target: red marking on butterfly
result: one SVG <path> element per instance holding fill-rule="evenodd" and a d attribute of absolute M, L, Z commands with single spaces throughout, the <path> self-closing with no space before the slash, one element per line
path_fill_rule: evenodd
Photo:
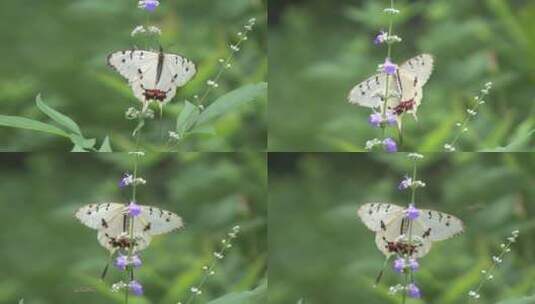
<path fill-rule="evenodd" d="M 400 115 L 405 112 L 409 111 L 413 109 L 415 105 L 415 103 L 414 99 L 412 99 L 405 101 L 401 101 L 393 110 L 396 115 Z"/>
<path fill-rule="evenodd" d="M 155 89 L 145 89 L 145 92 L 142 94 L 144 95 L 146 100 L 156 100 L 161 102 L 165 100 L 167 95 L 167 93 L 161 90 Z"/>
<path fill-rule="evenodd" d="M 388 251 L 392 253 L 396 253 L 400 255 L 407 255 L 412 256 L 417 250 L 415 245 L 405 243 L 401 242 L 392 242 L 388 241 L 386 246 L 385 247 Z"/>

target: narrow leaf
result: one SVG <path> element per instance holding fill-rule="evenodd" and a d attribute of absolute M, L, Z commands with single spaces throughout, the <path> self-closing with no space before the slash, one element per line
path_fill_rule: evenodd
<path fill-rule="evenodd" d="M 179 115 L 177 119 L 176 131 L 181 138 L 191 129 L 196 122 L 199 116 L 200 112 L 199 108 L 186 100 L 185 105 Z"/>
<path fill-rule="evenodd" d="M 79 146 L 85 149 L 89 149 L 93 148 L 96 143 L 96 139 L 87 139 L 79 135 L 73 134 L 71 134 L 70 137 L 71 141 L 77 146 Z"/>
<path fill-rule="evenodd" d="M 25 129 L 43 132 L 57 135 L 65 137 L 69 137 L 69 134 L 55 126 L 49 124 L 43 123 L 39 121 L 17 116 L 10 116 L 0 115 L 0 126 L 4 126 L 9 127 Z"/>
<path fill-rule="evenodd" d="M 36 102 L 37 106 L 40 110 L 54 121 L 59 124 L 65 127 L 70 131 L 78 135 L 82 135 L 81 131 L 79 127 L 72 119 L 65 115 L 55 110 L 49 106 L 44 103 L 41 98 L 40 93 L 36 98 Z"/>
<path fill-rule="evenodd" d="M 262 83 L 247 85 L 230 92 L 220 97 L 210 105 L 202 112 L 201 112 L 197 121 L 197 125 L 200 125 L 231 111 L 238 107 L 255 100 L 259 97 L 267 94 L 267 83 Z"/>
<path fill-rule="evenodd" d="M 208 302 L 208 304 L 242 304 L 265 303 L 267 300 L 267 283 L 264 283 L 252 291 L 239 292 L 235 293 L 231 293 L 212 301 Z"/>
<path fill-rule="evenodd" d="M 109 136 L 106 136 L 99 150 L 99 152 L 113 152 L 110 141 Z"/>

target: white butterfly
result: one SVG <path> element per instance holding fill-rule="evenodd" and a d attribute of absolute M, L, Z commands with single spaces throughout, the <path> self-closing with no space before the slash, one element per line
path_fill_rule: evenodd
<path fill-rule="evenodd" d="M 135 252 L 142 250 L 150 244 L 151 236 L 167 233 L 179 229 L 183 227 L 182 219 L 174 213 L 158 208 L 149 206 L 141 206 L 141 214 L 134 218 L 133 231 L 134 240 L 133 245 L 128 236 L 129 218 L 127 214 L 128 210 L 126 205 L 118 203 L 101 203 L 97 204 L 90 204 L 78 209 L 75 215 L 83 224 L 98 231 L 97 237 L 100 244 L 112 253 L 119 249 L 126 249 L 133 246 Z"/>
<path fill-rule="evenodd" d="M 110 54 L 107 60 L 109 65 L 120 73 L 123 77 L 127 79 L 134 93 L 135 97 L 145 104 L 152 100 L 159 101 L 161 106 L 170 101 L 175 95 L 178 87 L 184 86 L 196 74 L 196 68 L 194 63 L 183 57 L 178 55 L 164 53 L 161 47 L 159 52 L 148 51 L 144 50 L 128 50 L 120 51 Z"/>
<path fill-rule="evenodd" d="M 417 219 L 410 220 L 406 217 L 405 208 L 392 204 L 382 203 L 368 203 L 361 206 L 358 211 L 358 215 L 366 226 L 376 234 L 375 242 L 379 250 L 387 256 L 397 253 L 407 253 L 412 256 L 420 258 L 428 253 L 434 241 L 441 241 L 455 236 L 465 231 L 461 220 L 451 215 L 432 210 L 423 209 L 419 209 L 420 213 Z M 412 243 L 408 243 L 409 231 L 410 226 L 410 233 Z"/>
<path fill-rule="evenodd" d="M 391 111 L 398 116 L 406 112 L 416 115 L 417 109 L 421 102 L 423 94 L 422 88 L 428 80 L 432 72 L 433 66 L 433 57 L 428 54 L 421 54 L 404 62 L 397 70 L 395 74 L 389 77 L 389 96 L 387 106 L 387 110 Z M 385 72 L 380 72 L 357 85 L 351 90 L 348 96 L 348 101 L 353 104 L 357 104 L 366 107 L 378 109 L 383 112 L 387 75 Z"/>

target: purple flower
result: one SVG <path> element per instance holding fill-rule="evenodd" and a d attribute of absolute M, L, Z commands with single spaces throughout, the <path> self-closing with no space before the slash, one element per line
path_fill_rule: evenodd
<path fill-rule="evenodd" d="M 405 176 L 403 180 L 402 180 L 398 186 L 399 191 L 400 190 L 404 190 L 408 188 L 412 185 L 412 179 L 410 177 L 406 176 Z"/>
<path fill-rule="evenodd" d="M 139 296 L 143 295 L 143 288 L 141 284 L 137 281 L 134 280 L 129 283 L 129 288 L 132 293 L 137 296 Z"/>
<path fill-rule="evenodd" d="M 387 33 L 383 31 L 380 31 L 378 35 L 376 36 L 374 40 L 374 44 L 377 45 L 384 43 L 387 37 Z"/>
<path fill-rule="evenodd" d="M 374 126 L 375 127 L 379 127 L 381 124 L 383 120 L 382 117 L 380 113 L 372 113 L 369 117 L 368 121 L 370 125 Z"/>
<path fill-rule="evenodd" d="M 391 62 L 389 58 L 386 58 L 384 64 L 383 63 L 383 68 L 384 72 L 390 75 L 394 75 L 396 73 L 397 69 L 397 65 Z"/>
<path fill-rule="evenodd" d="M 141 266 L 142 265 L 142 261 L 141 260 L 139 257 L 140 256 L 135 255 L 134 256 L 133 255 L 131 259 L 131 263 L 135 268 L 136 266 L 136 268 Z"/>
<path fill-rule="evenodd" d="M 140 0 L 138 3 L 138 7 L 146 10 L 152 12 L 160 5 L 160 2 L 157 0 Z"/>
<path fill-rule="evenodd" d="M 394 262 L 394 263 L 393 267 L 395 271 L 399 273 L 403 272 L 406 266 L 404 258 L 397 258 Z"/>
<path fill-rule="evenodd" d="M 409 297 L 416 298 L 420 298 L 421 296 L 420 289 L 413 283 L 412 283 L 407 286 L 407 292 L 409 296 Z"/>
<path fill-rule="evenodd" d="M 123 188 L 131 184 L 132 184 L 133 180 L 133 176 L 132 175 L 128 173 L 124 173 L 119 183 L 119 188 Z"/>
<path fill-rule="evenodd" d="M 389 125 L 393 126 L 397 125 L 397 116 L 391 112 L 387 112 L 386 115 L 386 121 Z"/>
<path fill-rule="evenodd" d="M 385 138 L 383 141 L 383 145 L 385 150 L 390 153 L 397 152 L 397 145 L 395 141 L 391 138 Z"/>
<path fill-rule="evenodd" d="M 419 265 L 418 261 L 414 258 L 409 258 L 408 263 L 408 267 L 414 272 L 418 271 L 419 267 Z"/>
<path fill-rule="evenodd" d="M 410 204 L 408 208 L 405 211 L 405 213 L 406 217 L 410 219 L 410 220 L 414 220 L 418 218 L 420 214 L 420 210 L 413 206 L 415 205 L 411 204 Z"/>
<path fill-rule="evenodd" d="M 125 270 L 128 264 L 128 257 L 123 255 L 121 255 L 117 257 L 115 262 L 115 266 L 119 269 L 123 271 Z"/>
<path fill-rule="evenodd" d="M 128 214 L 132 217 L 136 217 L 140 215 L 142 210 L 141 211 L 141 206 L 135 203 L 136 202 L 131 202 L 128 206 Z"/>

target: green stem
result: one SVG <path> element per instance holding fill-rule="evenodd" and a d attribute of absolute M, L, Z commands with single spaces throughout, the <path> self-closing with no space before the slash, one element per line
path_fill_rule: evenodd
<path fill-rule="evenodd" d="M 411 204 L 415 204 L 415 199 L 416 187 L 412 186 L 411 187 Z M 412 182 L 414 183 L 416 179 L 416 175 L 417 171 L 416 161 L 414 161 L 413 168 L 412 178 Z"/>
<path fill-rule="evenodd" d="M 385 91 L 383 104 L 382 115 L 383 118 L 386 117 L 386 110 L 389 97 L 389 89 L 390 75 L 386 73 L 386 78 Z M 393 26 L 393 16 L 390 16 L 389 21 L 388 33 L 388 37 L 392 36 Z M 392 48 L 392 43 L 389 41 L 387 41 L 387 58 L 391 58 Z M 386 130 L 386 126 L 382 123 L 383 139 L 385 136 Z M 394 0 L 390 0 L 390 8 L 393 9 L 394 7 Z"/>

